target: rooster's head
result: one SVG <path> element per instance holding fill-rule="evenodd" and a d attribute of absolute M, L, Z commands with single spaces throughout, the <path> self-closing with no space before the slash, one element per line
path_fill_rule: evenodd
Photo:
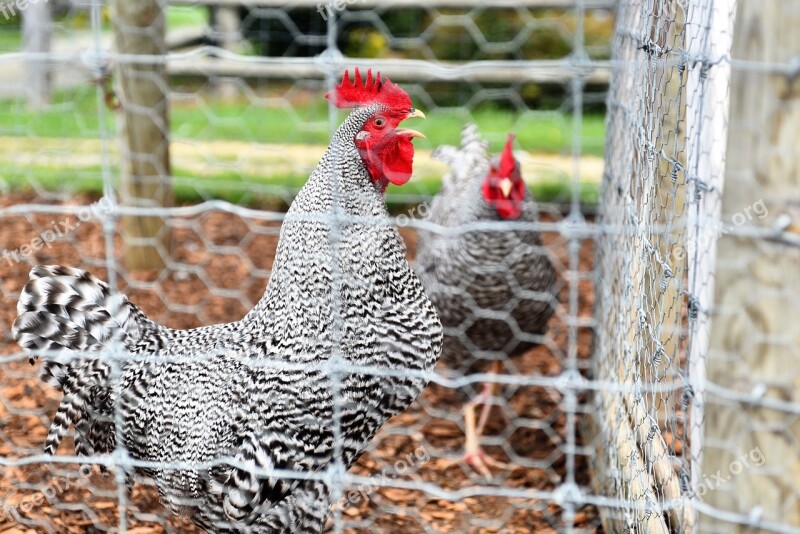
<path fill-rule="evenodd" d="M 366 107 L 374 107 L 375 110 L 355 136 L 354 142 L 373 181 L 384 190 L 389 182 L 399 186 L 405 183 L 411 178 L 414 152 L 412 138 L 426 136 L 412 129 L 398 128 L 399 124 L 406 119 L 414 117 L 426 117 L 422 112 L 413 108 L 409 95 L 386 77 L 382 78 L 379 72 L 374 78 L 370 69 L 365 80 L 356 68 L 354 81 L 350 80 L 349 72 L 345 71 L 342 81 L 335 90 L 325 95 L 339 108 Z"/>
<path fill-rule="evenodd" d="M 524 202 L 526 186 L 522 178 L 519 162 L 514 158 L 513 151 L 514 134 L 509 134 L 505 147 L 501 155 L 493 160 L 483 183 L 482 190 L 483 197 L 488 204 L 495 208 L 499 216 L 504 220 L 515 220 L 520 216 Z"/>

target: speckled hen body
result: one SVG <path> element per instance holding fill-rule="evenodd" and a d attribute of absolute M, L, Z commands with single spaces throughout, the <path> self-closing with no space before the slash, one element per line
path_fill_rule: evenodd
<path fill-rule="evenodd" d="M 543 334 L 557 304 L 554 294 L 556 275 L 538 230 L 507 227 L 497 224 L 503 221 L 514 223 L 538 222 L 539 214 L 536 203 L 521 178 L 512 186 L 517 187 L 517 201 L 512 190 L 507 210 L 516 216 L 505 217 L 494 199 L 487 200 L 487 184 L 491 173 L 500 169 L 503 163 L 499 158 L 491 159 L 487 151 L 487 145 L 480 137 L 474 125 L 464 128 L 460 148 L 445 146 L 437 149 L 433 156 L 448 164 L 452 171 L 444 178 L 442 189 L 431 204 L 427 221 L 451 229 L 449 235 L 420 231 L 417 253 L 418 274 L 437 309 L 446 333 L 443 357 L 450 366 L 468 365 L 481 355 L 493 359 L 516 354 L 536 345 L 536 336 Z M 480 229 L 475 226 L 485 222 L 495 223 L 492 229 Z M 514 172 L 519 173 L 518 162 Z"/>
<path fill-rule="evenodd" d="M 444 177 L 441 191 L 432 201 L 427 220 L 444 228 L 446 232 L 439 233 L 420 231 L 417 249 L 418 273 L 445 327 L 443 360 L 460 375 L 477 370 L 475 364 L 484 359 L 493 360 L 491 372 L 498 373 L 510 358 L 539 343 L 556 306 L 555 288 L 556 274 L 538 233 L 534 228 L 524 228 L 524 223 L 538 222 L 538 209 L 521 175 L 519 163 L 512 155 L 513 135 L 499 158 L 491 159 L 474 125 L 469 125 L 463 130 L 461 148 L 442 146 L 434 152 L 434 157 L 446 162 L 452 171 Z M 504 464 L 487 455 L 481 448 L 478 438 L 487 422 L 495 387 L 494 383 L 487 383 L 481 394 L 464 407 L 465 431 L 464 461 L 486 477 L 491 478 L 490 466 L 506 468 Z M 474 409 L 479 403 L 484 405 L 480 420 L 476 419 Z M 517 226 L 499 224 L 505 221 Z"/>
<path fill-rule="evenodd" d="M 426 383 L 407 371 L 431 371 L 439 355 L 442 341 L 441 323 L 405 257 L 405 246 L 389 220 L 382 194 L 384 186 L 367 165 L 356 139 L 369 121 L 388 110 L 384 102 L 363 102 L 338 129 L 324 157 L 292 204 L 283 224 L 270 282 L 262 300 L 240 321 L 185 331 L 172 330 L 152 323 L 125 298 L 85 272 L 61 267 L 35 267 L 20 300 L 15 333 L 22 347 L 71 352 L 103 353 L 114 343 L 140 358 L 122 362 L 118 381 L 110 385 L 108 360 L 81 357 L 68 362 L 43 362 L 42 375 L 65 393 L 45 449 L 52 454 L 70 423 L 76 426 L 76 447 L 82 456 L 113 451 L 116 421 L 125 446 L 133 458 L 160 464 L 138 470 L 153 478 L 167 506 L 213 532 L 321 532 L 331 500 L 330 487 L 320 478 L 338 457 L 346 468 L 354 462 L 384 422 L 410 405 Z M 359 370 L 359 365 L 389 370 L 388 377 Z M 295 476 L 276 477 L 274 469 L 293 471 Z"/>

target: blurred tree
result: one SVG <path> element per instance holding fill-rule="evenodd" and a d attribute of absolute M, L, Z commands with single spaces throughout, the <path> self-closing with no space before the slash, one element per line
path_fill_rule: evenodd
<path fill-rule="evenodd" d="M 395 57 L 450 61 L 490 60 L 551 60 L 567 58 L 573 51 L 573 40 L 577 25 L 574 13 L 568 10 L 548 9 L 532 9 L 527 12 L 516 9 L 485 7 L 473 10 L 461 9 L 439 9 L 434 11 L 424 8 L 385 9 L 379 13 L 381 24 L 389 30 L 385 33 L 369 18 L 360 15 L 353 5 L 339 16 L 338 48 L 348 57 L 369 58 Z M 327 22 L 316 9 L 292 8 L 287 11 L 242 9 L 244 35 L 258 55 L 275 56 L 311 57 L 324 51 L 327 43 Z M 595 9 L 584 13 L 584 39 L 589 57 L 600 59 L 608 57 L 615 18 L 609 10 Z M 530 107 L 556 108 L 563 103 L 566 87 L 560 83 L 547 84 L 526 84 L 520 95 Z M 474 92 L 466 83 L 454 88 L 452 81 L 445 84 L 427 84 L 431 96 L 440 106 L 461 106 Z"/>

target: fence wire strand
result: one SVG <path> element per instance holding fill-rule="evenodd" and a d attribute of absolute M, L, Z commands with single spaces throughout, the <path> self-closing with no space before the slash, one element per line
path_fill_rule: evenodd
<path fill-rule="evenodd" d="M 765 427 L 790 439 L 800 405 L 793 392 L 773 397 L 769 380 L 720 373 L 750 348 L 719 343 L 727 331 L 718 274 L 734 270 L 729 245 L 746 241 L 786 250 L 798 247 L 794 221 L 757 215 L 740 225 L 735 216 L 761 199 L 735 206 L 723 197 L 733 174 L 724 159 L 740 133 L 727 120 L 736 75 L 797 81 L 798 57 L 737 57 L 735 40 L 736 0 L 562 0 L 483 2 L 273 2 L 254 0 L 160 3 L 162 20 L 134 32 L 139 39 L 166 24 L 169 47 L 163 54 L 133 54 L 114 50 L 111 1 L 51 0 L 56 30 L 51 50 L 22 49 L 22 43 L 7 44 L 0 22 L 0 117 L 0 161 L 7 169 L 0 176 L 0 274 L 0 532 L 201 532 L 163 506 L 146 469 L 211 470 L 223 464 L 291 483 L 324 482 L 334 501 L 325 531 L 354 532 L 729 532 L 734 524 L 768 532 L 800 532 L 800 520 L 788 513 L 798 493 L 776 496 L 770 469 L 791 471 L 795 462 L 755 454 Z M 126 449 L 119 409 L 115 410 L 115 451 L 88 459 L 111 474 L 85 469 L 86 459 L 74 455 L 74 433 L 54 458 L 40 453 L 60 395 L 41 382 L 10 334 L 18 300 L 31 265 L 61 264 L 87 269 L 130 298 L 157 322 L 188 329 L 240 319 L 258 302 L 270 277 L 286 210 L 345 115 L 322 97 L 353 67 L 378 69 L 403 86 L 444 133 L 431 134 L 437 144 L 457 144 L 462 124 L 476 122 L 495 153 L 511 130 L 518 134 L 517 157 L 539 203 L 537 222 L 472 222 L 452 230 L 426 220 L 434 186 L 447 169 L 431 159 L 432 141 L 418 144 L 413 181 L 386 194 L 393 218 L 347 217 L 338 174 L 331 175 L 332 209 L 293 218 L 327 226 L 330 250 L 337 250 L 349 225 L 397 225 L 413 259 L 420 234 L 452 236 L 478 231 L 538 231 L 557 273 L 555 314 L 545 334 L 517 333 L 536 348 L 503 359 L 502 374 L 487 373 L 485 351 L 475 350 L 459 365 L 429 373 L 348 362 L 341 335 L 348 326 L 340 292 L 349 280 L 332 265 L 331 354 L 323 369 L 331 383 L 333 455 L 324 470 L 257 469 L 232 457 L 164 463 L 136 458 Z M 119 141 L 124 133 L 110 75 L 122 68 L 163 68 L 168 121 L 162 122 L 156 105 L 132 112 L 157 123 L 168 145 L 169 164 L 149 179 L 176 194 L 178 206 L 127 202 L 122 160 L 159 167 L 154 153 L 127 154 Z M 357 463 L 347 469 L 343 387 L 355 373 L 384 380 L 423 379 L 430 383 L 411 408 L 387 422 Z M 486 479 L 460 462 L 466 434 L 462 406 L 480 394 L 484 383 L 492 383 L 493 411 L 481 440 L 489 456 L 510 465 Z M 102 354 L 41 350 L 35 355 L 50 361 L 102 358 L 116 384 L 127 365 L 180 363 L 180 356 L 129 353 L 110 345 Z M 25 78 L 45 66 L 52 89 L 49 105 L 30 110 Z M 155 249 L 163 261 L 161 269 L 126 268 L 125 253 L 130 247 Z M 743 437 L 722 432 L 709 417 L 747 408 L 754 418 L 741 424 Z M 748 490 L 737 472 L 712 487 L 709 477 L 747 456 L 744 476 L 761 475 L 756 490 Z M 264 361 L 253 366 L 291 377 L 314 366 L 298 362 Z M 131 238 L 126 220 L 160 221 L 160 231 Z M 207 14 L 201 30 L 180 20 Z M 785 351 L 796 351 L 796 334 L 782 337 Z M 228 15 L 242 25 L 232 30 L 217 26 Z M 461 325 L 455 337 L 469 346 L 468 325 Z M 63 226 L 69 231 L 50 242 L 43 238 Z M 483 312 L 513 323 L 507 310 Z M 392 18 L 399 11 L 413 21 L 404 26 Z M 225 353 L 193 355 L 212 363 Z M 776 502 L 760 505 L 756 491 Z M 797 165 L 797 149 L 784 148 Z M 517 284 L 514 299 L 528 295 Z"/>

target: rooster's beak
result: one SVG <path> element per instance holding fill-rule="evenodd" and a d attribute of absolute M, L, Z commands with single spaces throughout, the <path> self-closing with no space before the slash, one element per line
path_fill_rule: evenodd
<path fill-rule="evenodd" d="M 513 187 L 512 181 L 508 178 L 503 178 L 499 183 L 499 187 L 504 196 L 504 197 L 508 198 L 511 191 Z"/>
<path fill-rule="evenodd" d="M 419 109 L 411 108 L 410 112 L 406 118 L 420 118 L 425 119 L 426 117 L 424 113 L 420 110 Z"/>
<path fill-rule="evenodd" d="M 423 134 L 415 130 L 411 129 L 402 128 L 395 130 L 396 135 L 400 135 L 407 136 L 413 138 L 415 137 L 424 139 L 428 138 Z"/>

